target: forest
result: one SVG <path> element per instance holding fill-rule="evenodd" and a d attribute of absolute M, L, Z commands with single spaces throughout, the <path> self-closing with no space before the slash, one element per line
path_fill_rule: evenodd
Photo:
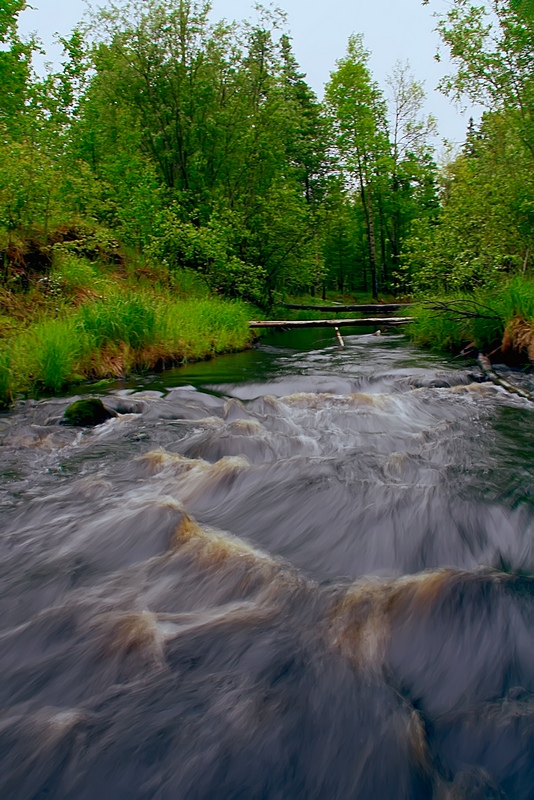
<path fill-rule="evenodd" d="M 533 0 L 489 0 L 481 5 L 455 0 L 436 24 L 455 68 L 439 88 L 452 99 L 473 101 L 486 109 L 478 123 L 470 121 L 463 146 L 436 161 L 436 122 L 424 112 L 426 94 L 406 63 L 393 64 L 385 87 L 375 81 L 362 35 L 351 36 L 319 100 L 310 87 L 295 58 L 283 12 L 259 8 L 256 22 L 212 22 L 209 3 L 201 0 L 133 0 L 98 11 L 61 41 L 64 52 L 61 68 L 38 76 L 31 64 L 40 42 L 20 38 L 17 22 L 26 0 L 0 0 L 0 402 L 7 406 L 19 392 L 56 391 L 77 380 L 103 378 L 245 347 L 250 338 L 247 320 L 291 298 L 415 299 L 412 335 L 419 343 L 460 350 L 468 343 L 510 354 L 523 363 L 534 360 L 534 8 Z"/>

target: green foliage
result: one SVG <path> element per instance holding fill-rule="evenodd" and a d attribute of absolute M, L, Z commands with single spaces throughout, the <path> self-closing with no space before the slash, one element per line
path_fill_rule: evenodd
<path fill-rule="evenodd" d="M 438 28 L 443 40 L 449 48 L 454 63 L 457 68 L 456 73 L 443 81 L 442 87 L 445 92 L 459 98 L 465 94 L 493 111 L 505 111 L 510 120 L 514 120 L 520 139 L 534 158 L 534 84 L 532 76 L 532 66 L 534 54 L 534 17 L 529 9 L 529 3 L 522 0 L 491 0 L 479 6 L 472 5 L 463 0 L 454 0 L 448 12 L 441 17 Z"/>
<path fill-rule="evenodd" d="M 58 214 L 56 187 L 57 176 L 55 167 L 47 155 L 30 140 L 20 141 L 5 141 L 0 143 L 0 233 L 9 234 L 16 231 L 26 236 L 36 225 L 46 229 Z"/>
<path fill-rule="evenodd" d="M 24 105 L 28 98 L 30 87 L 30 73 L 31 57 L 36 45 L 33 41 L 23 42 L 18 34 L 17 27 L 18 15 L 27 8 L 26 0 L 0 0 L 0 128 L 17 135 L 23 128 Z"/>
<path fill-rule="evenodd" d="M 501 315 L 507 320 L 515 318 L 521 318 L 529 322 L 534 323 L 534 278 L 518 275 L 508 281 L 501 292 L 499 287 L 494 290 L 493 295 L 500 311 Z"/>
<path fill-rule="evenodd" d="M 457 97 L 464 95 L 486 104 L 488 110 L 477 127 L 471 119 L 463 152 L 455 156 L 443 171 L 441 178 L 441 214 L 417 220 L 404 244 L 399 273 L 405 285 L 417 291 L 457 292 L 492 288 L 517 273 L 527 276 L 531 273 L 534 248 L 534 184 L 532 171 L 534 155 L 534 83 L 532 79 L 532 66 L 534 55 L 534 19 L 524 3 L 507 0 L 490 0 L 486 5 L 474 6 L 464 0 L 454 0 L 448 12 L 441 17 L 438 28 L 458 71 L 443 82 L 443 90 Z"/>
<path fill-rule="evenodd" d="M 375 299 L 380 287 L 389 288 L 396 277 L 401 249 L 414 221 L 432 215 L 436 210 L 435 166 L 432 159 L 429 138 L 434 132 L 434 121 L 422 115 L 424 96 L 422 88 L 411 75 L 407 65 L 397 65 L 389 82 L 392 93 L 390 125 L 384 95 L 372 77 L 369 68 L 369 53 L 364 49 L 362 37 L 350 37 L 346 58 L 341 59 L 326 88 L 326 103 L 330 118 L 332 141 L 345 188 L 333 182 L 331 196 L 325 203 L 325 209 L 333 202 L 338 208 L 338 213 L 328 226 L 327 248 L 339 288 L 347 282 L 366 291 L 368 279 Z M 347 274 L 346 262 L 351 258 L 360 266 L 359 282 Z M 366 254 L 359 245 L 364 236 L 366 243 Z"/>
<path fill-rule="evenodd" d="M 409 331 L 410 336 L 417 344 L 429 347 L 436 350 L 458 350 L 465 341 L 465 323 L 452 312 L 437 314 L 430 302 L 426 303 L 412 307 L 411 311 L 414 321 L 410 326 Z M 464 298 L 455 296 L 451 297 L 447 294 L 447 299 L 453 302 L 458 298 L 461 303 Z"/>
<path fill-rule="evenodd" d="M 244 306 L 206 297 L 206 293 L 246 300 L 268 309 L 283 295 L 337 287 L 367 290 L 372 275 L 375 294 L 379 277 L 386 286 L 397 247 L 424 202 L 412 188 L 428 174 L 418 153 L 392 159 L 384 97 L 369 72 L 368 56 L 359 37 L 353 38 L 331 84 L 329 115 L 318 101 L 298 67 L 281 12 L 259 8 L 256 23 L 212 23 L 209 3 L 199 0 L 127 0 L 96 11 L 88 23 L 61 41 L 65 55 L 60 68 L 39 79 L 32 71 L 30 58 L 36 44 L 19 40 L 16 24 L 25 0 L 0 0 L 0 78 L 0 134 L 0 252 L 4 285 L 26 297 L 29 325 L 3 326 L 10 357 L 2 362 L 3 398 L 15 391 L 56 391 L 83 375 L 126 374 L 130 369 L 242 347 L 250 338 Z"/>
<path fill-rule="evenodd" d="M 52 248 L 55 256 L 60 260 L 64 256 L 70 256 L 83 260 L 97 261 L 102 264 L 115 264 L 121 261 L 120 244 L 113 232 L 107 227 L 96 222 L 90 218 L 83 219 L 75 218 L 70 226 L 61 226 L 54 230 L 50 231 L 49 239 L 54 243 Z"/>
<path fill-rule="evenodd" d="M 182 221 L 179 216 L 179 210 L 175 207 L 165 211 L 161 216 L 157 226 L 157 232 L 148 251 L 152 257 L 165 263 L 174 275 L 179 270 L 191 270 L 202 276 L 210 290 L 256 300 L 261 297 L 263 272 L 262 267 L 247 265 L 237 255 L 239 231 L 243 223 L 237 214 L 229 212 L 222 214 L 214 214 L 207 225 L 200 226 L 188 221 Z"/>
<path fill-rule="evenodd" d="M 205 281 L 192 271 L 185 269 L 179 268 L 173 271 L 169 284 L 173 297 L 182 299 L 195 298 L 205 298 L 211 295 Z"/>
<path fill-rule="evenodd" d="M 369 72 L 368 56 L 359 37 L 350 38 L 348 51 L 331 83 L 328 115 L 301 74 L 280 12 L 259 9 L 256 23 L 211 23 L 209 4 L 201 0 L 126 0 L 95 12 L 87 25 L 62 40 L 65 55 L 60 69 L 39 80 L 29 68 L 15 98 L 21 123 L 0 142 L 0 242 L 6 252 L 12 243 L 38 235 L 45 245 L 81 257 L 119 262 L 124 249 L 151 260 L 162 286 L 187 269 L 201 277 L 212 292 L 247 299 L 268 309 L 283 293 L 325 289 L 336 284 L 366 290 L 369 279 L 389 285 L 400 245 L 413 219 L 420 217 L 422 201 L 413 186 L 424 184 L 426 173 L 415 150 L 394 160 L 388 135 L 384 97 Z M 13 1 L 6 6 L 5 44 L 15 58 L 17 13 L 25 3 Z M 66 294 L 89 288 L 90 275 L 80 273 L 65 281 Z M 422 129 L 412 113 L 404 124 L 415 142 Z M 421 101 L 421 91 L 413 93 L 412 111 Z M 56 238 L 59 229 L 69 233 Z"/>
<path fill-rule="evenodd" d="M 358 202 L 353 202 L 351 197 L 339 182 L 332 182 L 321 210 L 321 220 L 326 279 L 325 283 L 330 288 L 334 287 L 340 292 L 366 291 L 368 287 L 368 275 L 365 236 L 365 222 L 363 210 Z"/>
<path fill-rule="evenodd" d="M 210 25 L 206 3 L 149 0 L 108 9 L 95 16 L 94 29 L 99 41 L 95 54 L 95 73 L 73 133 L 77 153 L 97 177 L 100 190 L 84 200 L 82 189 L 92 181 L 83 181 L 78 191 L 79 207 L 116 227 L 123 239 L 168 264 L 171 272 L 183 268 L 197 271 L 214 291 L 267 304 L 286 282 L 301 288 L 318 276 L 316 253 L 311 271 L 309 242 L 317 236 L 317 224 L 311 210 L 321 197 L 326 145 L 319 104 L 300 74 L 292 54 L 289 37 L 277 34 L 278 16 L 262 11 L 257 25 Z"/>
<path fill-rule="evenodd" d="M 377 297 L 379 280 L 377 258 L 375 219 L 380 185 L 388 168 L 387 162 L 390 157 L 390 152 L 386 120 L 386 105 L 379 87 L 372 79 L 368 65 L 370 53 L 364 48 L 362 36 L 350 36 L 347 55 L 338 62 L 338 66 L 326 88 L 326 100 L 330 112 L 337 150 L 341 164 L 358 188 L 364 213 L 373 296 Z"/>
<path fill-rule="evenodd" d="M 269 308 L 279 291 L 291 292 L 301 291 L 305 287 L 319 281 L 321 277 L 321 264 L 316 237 L 313 230 L 314 224 L 312 211 L 296 188 L 284 181 L 276 181 L 261 199 L 257 200 L 254 211 L 249 214 L 249 224 L 250 232 L 241 249 L 245 256 L 247 263 L 258 263 L 262 265 L 264 276 L 260 298 L 250 298 Z"/>

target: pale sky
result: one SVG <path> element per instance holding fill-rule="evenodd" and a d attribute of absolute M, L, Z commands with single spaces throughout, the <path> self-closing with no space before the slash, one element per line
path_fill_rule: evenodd
<path fill-rule="evenodd" d="M 462 113 L 435 89 L 440 78 L 450 70 L 444 49 L 440 64 L 433 59 L 440 44 L 438 35 L 434 32 L 435 22 L 433 11 L 443 11 L 447 5 L 446 0 L 433 0 L 424 7 L 420 0 L 282 0 L 274 3 L 287 13 L 289 31 L 292 35 L 295 54 L 310 84 L 320 97 L 337 59 L 344 55 L 349 34 L 363 32 L 366 48 L 372 52 L 371 65 L 374 76 L 385 91 L 385 79 L 397 60 L 409 60 L 416 78 L 424 82 L 428 97 L 427 110 L 437 118 L 440 139 L 446 138 L 453 143 L 462 143 L 471 111 Z M 21 30 L 26 33 L 35 32 L 44 44 L 50 61 L 57 61 L 61 50 L 53 44 L 55 34 L 66 35 L 83 17 L 86 7 L 84 0 L 29 0 L 34 10 L 27 10 L 21 17 Z M 254 0 L 213 0 L 213 18 L 239 19 L 254 18 Z M 94 7 L 106 4 L 95 0 Z"/>

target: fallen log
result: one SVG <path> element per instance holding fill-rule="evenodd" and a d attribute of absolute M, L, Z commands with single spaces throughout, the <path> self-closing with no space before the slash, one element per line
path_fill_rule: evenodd
<path fill-rule="evenodd" d="M 409 307 L 414 304 L 408 303 L 382 304 L 346 305 L 304 305 L 283 303 L 282 306 L 289 309 L 306 310 L 341 312 L 358 311 L 364 313 L 386 313 L 393 312 L 401 308 Z"/>
<path fill-rule="evenodd" d="M 501 378 L 497 374 L 494 370 L 488 357 L 480 353 L 478 357 L 478 362 L 484 374 L 496 385 L 500 386 L 510 393 L 515 394 L 523 398 L 534 402 L 534 394 L 531 393 Z"/>
<path fill-rule="evenodd" d="M 296 321 L 286 320 L 269 320 L 263 321 L 253 320 L 249 322 L 249 328 L 284 328 L 329 327 L 351 326 L 354 327 L 370 327 L 374 326 L 393 327 L 404 325 L 414 321 L 409 317 L 392 317 L 390 318 L 369 318 L 318 320 L 300 320 Z"/>

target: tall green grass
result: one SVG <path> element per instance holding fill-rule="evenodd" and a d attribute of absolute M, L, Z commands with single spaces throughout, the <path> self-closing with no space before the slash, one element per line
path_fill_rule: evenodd
<path fill-rule="evenodd" d="M 50 280 L 56 282 L 65 292 L 74 292 L 85 289 L 95 289 L 99 282 L 98 272 L 93 264 L 86 259 L 67 253 L 56 254 L 54 264 L 49 276 Z"/>
<path fill-rule="evenodd" d="M 525 276 L 517 275 L 510 279 L 505 285 L 500 288 L 495 288 L 489 295 L 502 317 L 508 320 L 519 317 L 524 319 L 528 322 L 534 322 L 534 279 Z"/>
<path fill-rule="evenodd" d="M 34 379 L 40 387 L 56 392 L 66 385 L 73 374 L 79 354 L 79 344 L 77 340 L 76 331 L 70 320 L 56 320 L 53 325 L 44 323 L 35 327 L 33 331 L 32 352 L 35 366 L 33 370 Z"/>
<path fill-rule="evenodd" d="M 154 343 L 157 335 L 156 303 L 149 295 L 137 295 L 129 293 L 123 295 L 116 293 L 107 298 L 80 307 L 76 321 L 78 325 L 96 348 L 109 344 L 124 343 L 133 348 L 139 348 Z"/>
<path fill-rule="evenodd" d="M 506 328 L 514 319 L 521 319 L 534 325 L 534 280 L 518 274 L 506 282 L 488 289 L 481 289 L 471 294 L 461 293 L 425 300 L 411 309 L 414 320 L 410 327 L 409 332 L 414 341 L 419 344 L 440 350 L 459 350 L 466 344 L 471 342 L 481 349 L 498 346 L 502 340 Z"/>
<path fill-rule="evenodd" d="M 73 380 L 80 366 L 80 360 L 87 346 L 78 328 L 74 316 L 70 315 L 61 318 L 45 319 L 32 326 L 12 342 L 12 368 L 15 381 L 19 388 L 33 387 L 37 389 L 56 393 Z"/>
<path fill-rule="evenodd" d="M 234 351 L 242 348 L 250 339 L 247 308 L 241 303 L 225 301 L 215 298 L 193 299 L 181 302 L 168 302 L 160 306 L 157 320 L 158 328 L 158 344 L 170 352 L 182 352 L 185 360 L 194 360 L 218 353 Z"/>
<path fill-rule="evenodd" d="M 88 301 L 77 308 L 64 306 L 53 316 L 46 317 L 30 325 L 27 330 L 3 341 L 0 356 L 0 406 L 8 406 L 16 392 L 59 392 L 69 384 L 88 378 L 114 376 L 136 369 L 149 369 L 158 364 L 169 362 L 178 363 L 205 358 L 217 353 L 234 351 L 246 347 L 251 337 L 248 325 L 248 313 L 245 304 L 213 298 L 178 300 L 169 295 L 113 291 L 108 298 Z"/>

